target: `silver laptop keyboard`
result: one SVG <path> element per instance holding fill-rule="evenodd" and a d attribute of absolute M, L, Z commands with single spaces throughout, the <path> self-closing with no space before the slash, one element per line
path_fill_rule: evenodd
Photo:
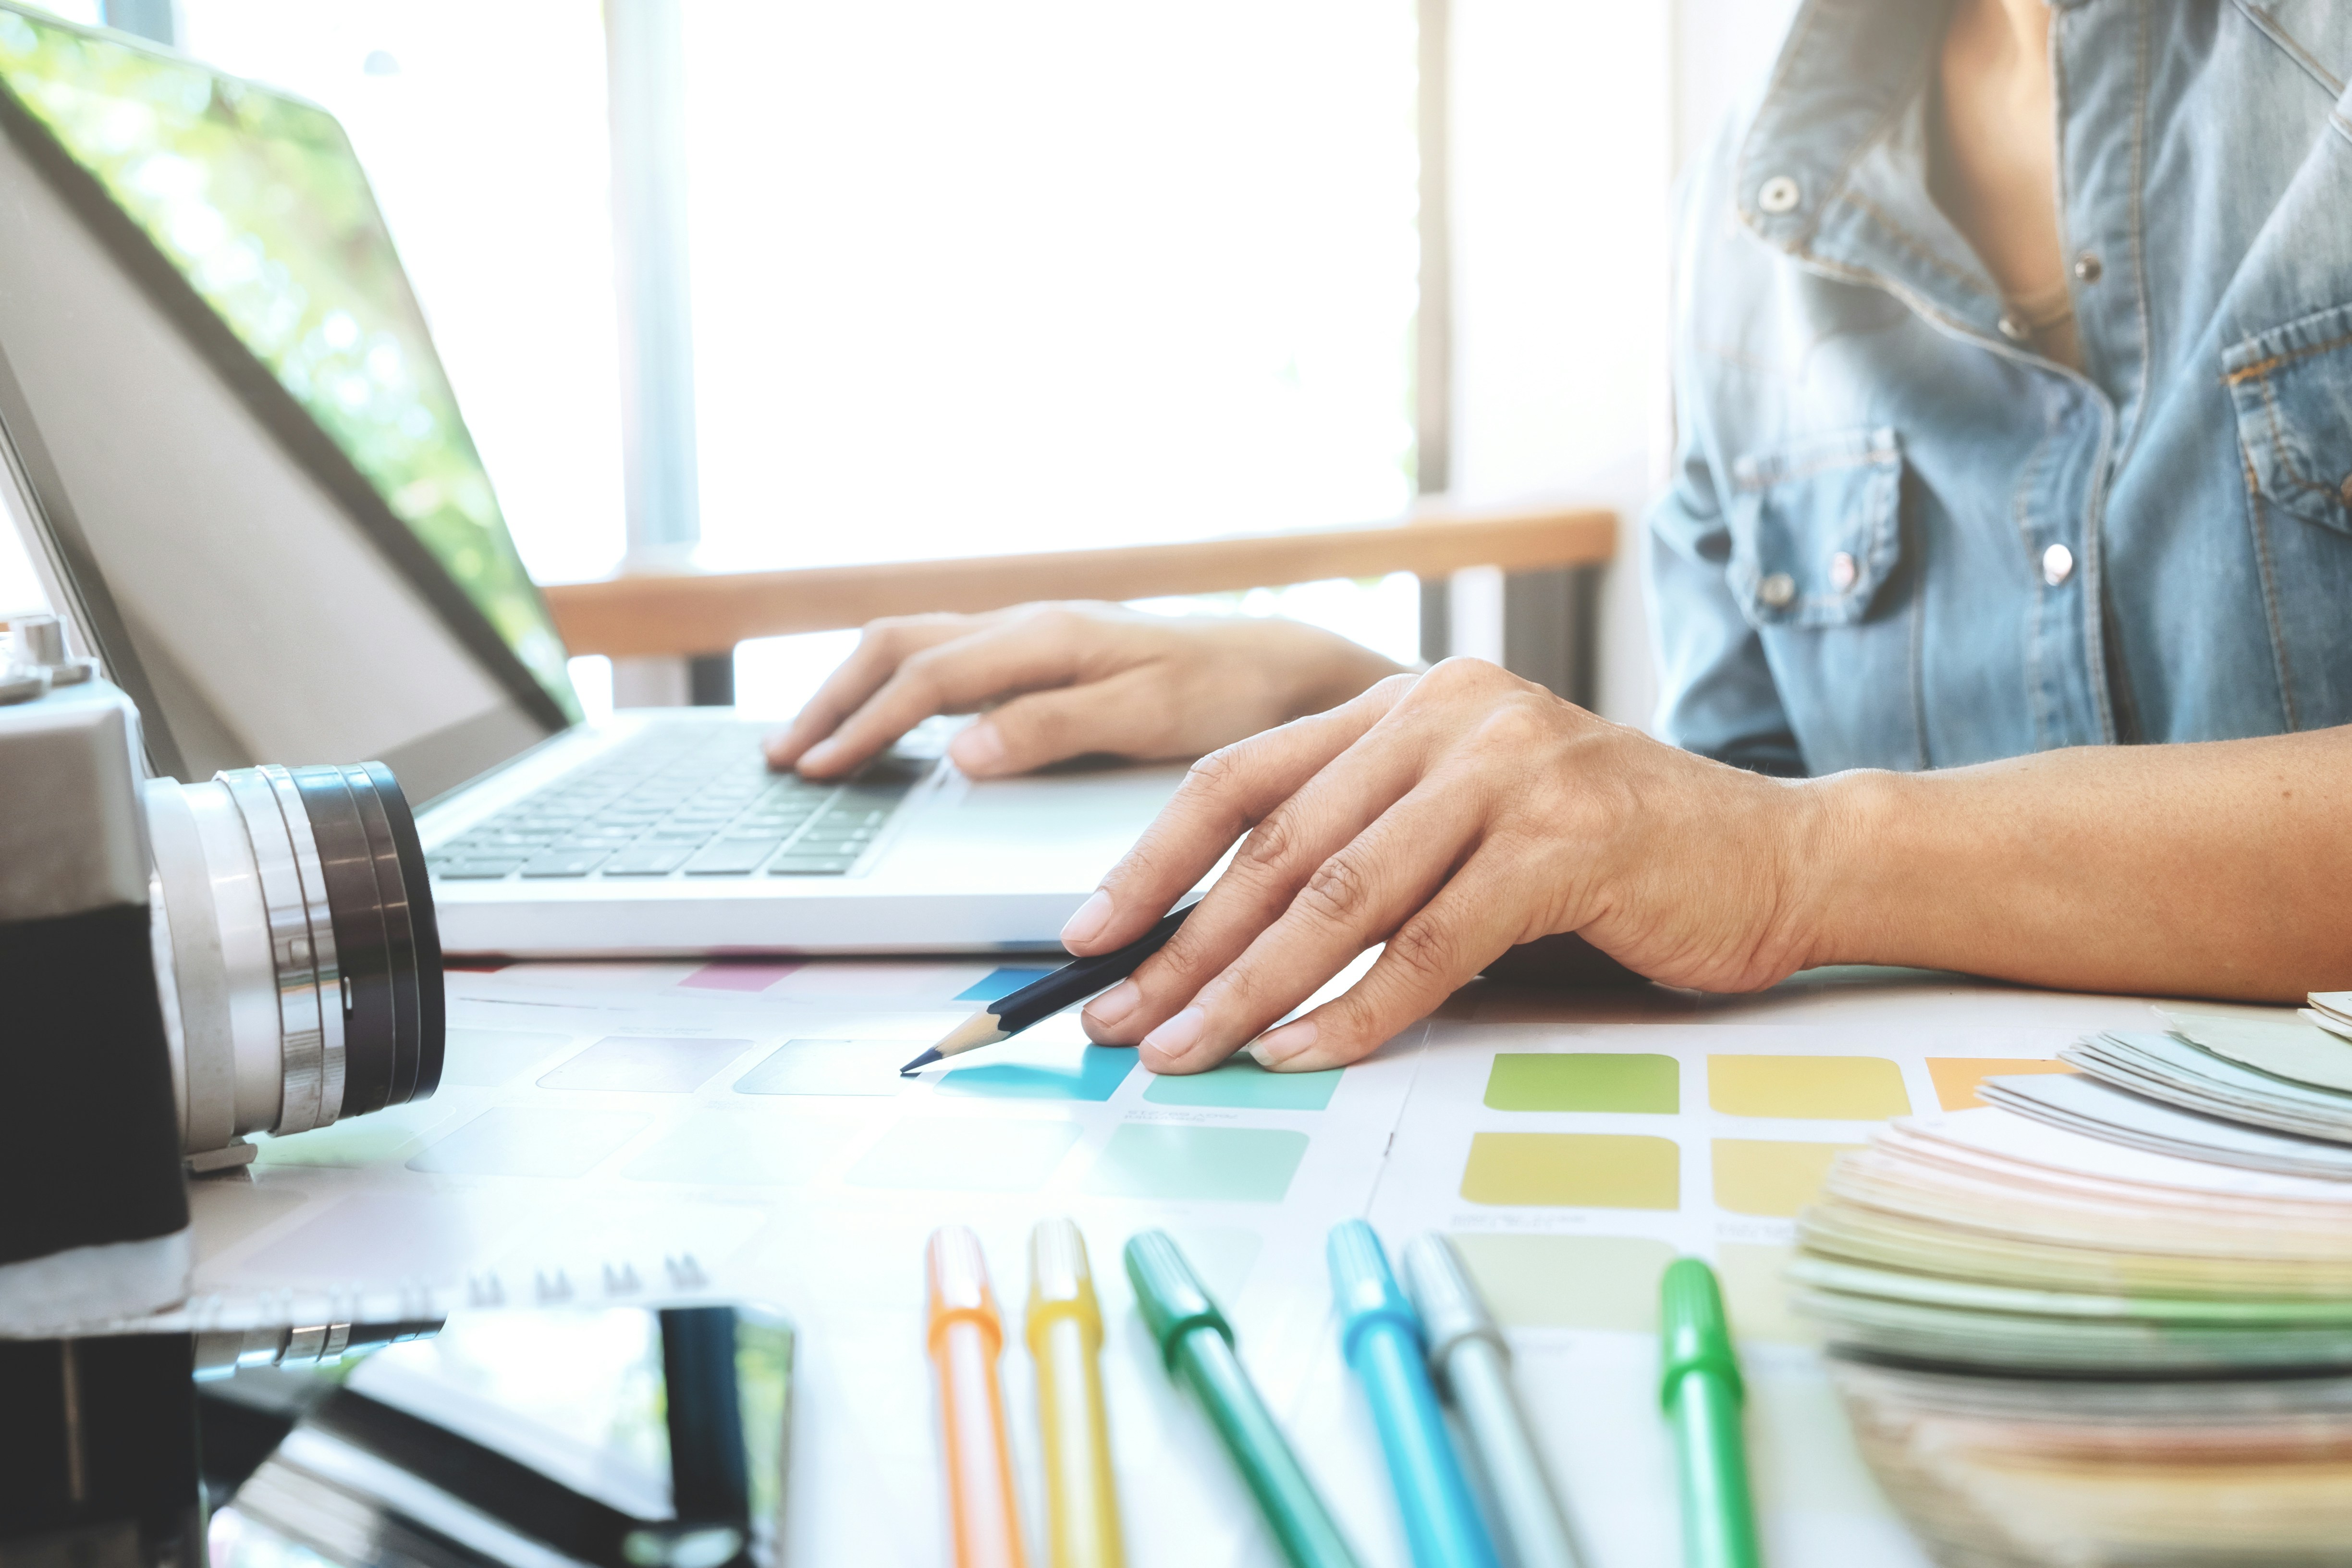
<path fill-rule="evenodd" d="M 767 769 L 753 725 L 656 727 L 476 826 L 427 856 L 432 875 L 444 879 L 726 878 L 842 875 L 873 844 L 893 812 L 932 764 L 929 760 L 885 755 L 847 781 L 813 781 Z"/>

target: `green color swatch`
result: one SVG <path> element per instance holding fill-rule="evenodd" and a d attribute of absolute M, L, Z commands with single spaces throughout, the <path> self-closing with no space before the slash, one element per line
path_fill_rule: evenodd
<path fill-rule="evenodd" d="M 1475 1135 L 1460 1190 L 1465 1200 L 1484 1205 L 1672 1210 L 1679 1206 L 1679 1148 L 1669 1139 L 1633 1135 L 1481 1132 Z"/>
<path fill-rule="evenodd" d="M 1308 1145 L 1307 1134 L 1297 1131 L 1193 1126 L 1130 1122 L 1118 1127 L 1084 1181 L 1083 1190 L 1096 1195 L 1160 1199 L 1275 1203 L 1282 1200 Z"/>
<path fill-rule="evenodd" d="M 1237 1054 L 1217 1068 L 1200 1074 L 1156 1077 L 1142 1095 L 1146 1100 L 1163 1105 L 1260 1110 L 1321 1110 L 1327 1108 L 1345 1069 L 1336 1068 L 1300 1073 L 1270 1072 L 1247 1055 Z"/>
<path fill-rule="evenodd" d="M 1029 1193 L 1044 1186 L 1081 1131 L 1076 1123 L 1061 1121 L 1008 1121 L 930 1117 L 901 1121 L 861 1157 L 845 1176 L 849 1185 L 880 1189 Z"/>
<path fill-rule="evenodd" d="M 1676 1114 L 1679 1109 L 1679 1066 L 1674 1058 L 1661 1054 L 1568 1053 L 1498 1053 L 1495 1058 L 1485 1096 L 1486 1106 L 1499 1110 Z"/>

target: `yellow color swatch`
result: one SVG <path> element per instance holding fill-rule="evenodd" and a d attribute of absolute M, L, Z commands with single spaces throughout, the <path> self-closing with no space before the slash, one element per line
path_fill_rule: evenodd
<path fill-rule="evenodd" d="M 1980 1107 L 1987 1103 L 1977 1093 L 1978 1087 L 1987 1077 L 2075 1071 L 2071 1066 L 2056 1060 L 2038 1058 L 1927 1058 L 1927 1063 L 1942 1110 L 1954 1110 Z"/>
<path fill-rule="evenodd" d="M 1708 1058 L 1708 1096 L 1712 1109 L 1731 1115 L 1767 1118 L 1874 1121 L 1909 1113 L 1910 1107 L 1898 1068 L 1889 1059 L 1860 1057 L 1763 1056 L 1712 1055 Z"/>
<path fill-rule="evenodd" d="M 1484 1205 L 1673 1210 L 1679 1206 L 1679 1149 L 1671 1140 L 1639 1135 L 1482 1132 L 1475 1134 L 1460 1192 L 1465 1200 Z"/>
<path fill-rule="evenodd" d="M 1456 1232 L 1450 1237 L 1497 1321 L 1508 1328 L 1550 1327 L 1656 1332 L 1661 1276 L 1677 1252 L 1668 1242 L 1639 1237 L 1503 1235 Z"/>
<path fill-rule="evenodd" d="M 1718 1139 L 1712 1142 L 1714 1195 L 1717 1206 L 1732 1213 L 1755 1216 L 1792 1217 L 1816 1197 L 1830 1167 L 1838 1155 L 1862 1144 Z"/>

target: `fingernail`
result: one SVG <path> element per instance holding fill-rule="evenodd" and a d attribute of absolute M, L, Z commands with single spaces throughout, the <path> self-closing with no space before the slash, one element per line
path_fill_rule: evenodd
<path fill-rule="evenodd" d="M 1060 935 L 1065 945 L 1091 941 L 1101 931 L 1109 920 L 1112 910 L 1111 900 L 1106 890 L 1097 889 L 1066 922 Z"/>
<path fill-rule="evenodd" d="M 990 772 L 1000 766 L 1005 755 L 1002 734 L 992 723 L 982 721 L 969 725 L 954 738 L 949 749 L 951 759 L 968 772 Z"/>
<path fill-rule="evenodd" d="M 1180 1057 L 1191 1048 L 1202 1036 L 1205 1026 L 1205 1010 L 1197 1005 L 1187 1007 L 1164 1022 L 1147 1036 L 1141 1043 L 1171 1058 Z"/>
<path fill-rule="evenodd" d="M 1272 1068 L 1303 1052 L 1315 1043 L 1318 1031 L 1317 1023 L 1311 1018 L 1298 1020 L 1274 1029 L 1259 1038 L 1250 1050 L 1263 1067 Z"/>
<path fill-rule="evenodd" d="M 1087 1005 L 1084 1011 L 1085 1016 L 1106 1027 L 1116 1026 L 1122 1019 L 1131 1014 L 1141 999 L 1140 989 L 1131 981 L 1123 981 Z"/>
<path fill-rule="evenodd" d="M 837 753 L 839 749 L 835 742 L 828 740 L 818 743 L 803 752 L 798 762 L 802 770 L 820 770 L 829 763 Z"/>

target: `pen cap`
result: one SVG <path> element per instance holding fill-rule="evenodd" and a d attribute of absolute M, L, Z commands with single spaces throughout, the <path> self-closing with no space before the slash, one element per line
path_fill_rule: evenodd
<path fill-rule="evenodd" d="M 1745 1396 L 1717 1280 L 1712 1269 L 1699 1258 L 1681 1258 L 1669 1266 L 1663 1278 L 1661 1294 L 1662 1403 L 1672 1405 L 1680 1380 L 1695 1373 L 1721 1378 L 1736 1401 Z"/>
<path fill-rule="evenodd" d="M 990 1354 L 996 1354 L 1002 1344 L 1002 1321 L 989 1282 L 983 1253 L 977 1237 L 965 1226 L 942 1226 L 933 1233 L 926 1250 L 927 1294 L 927 1342 L 936 1351 L 942 1331 L 960 1321 L 979 1325 L 990 1342 Z"/>
<path fill-rule="evenodd" d="M 1083 1236 L 1076 1224 L 1065 1216 L 1042 1220 L 1033 1231 L 1030 1243 L 1031 1284 L 1024 1329 L 1033 1350 L 1038 1350 L 1046 1331 L 1057 1321 L 1075 1319 L 1090 1351 L 1100 1347 L 1103 1327 Z"/>
<path fill-rule="evenodd" d="M 1506 1366 L 1509 1361 L 1509 1347 L 1449 1239 L 1434 1232 L 1423 1235 L 1406 1246 L 1402 1260 L 1405 1288 L 1419 1317 L 1431 1363 L 1442 1373 L 1444 1359 L 1455 1345 L 1468 1339 L 1481 1339 L 1492 1344 Z"/>
<path fill-rule="evenodd" d="M 1189 1332 L 1204 1328 L 1213 1330 L 1230 1345 L 1234 1341 L 1232 1330 L 1168 1234 L 1156 1230 L 1131 1237 L 1124 1250 L 1124 1262 L 1143 1321 L 1172 1373 L 1175 1350 Z"/>
<path fill-rule="evenodd" d="M 1327 1239 L 1327 1256 L 1336 1307 L 1340 1315 L 1342 1352 L 1351 1362 L 1363 1331 L 1375 1325 L 1386 1321 L 1400 1326 L 1421 1346 L 1421 1324 L 1391 1271 L 1380 1238 L 1366 1221 L 1354 1218 L 1333 1227 Z"/>

